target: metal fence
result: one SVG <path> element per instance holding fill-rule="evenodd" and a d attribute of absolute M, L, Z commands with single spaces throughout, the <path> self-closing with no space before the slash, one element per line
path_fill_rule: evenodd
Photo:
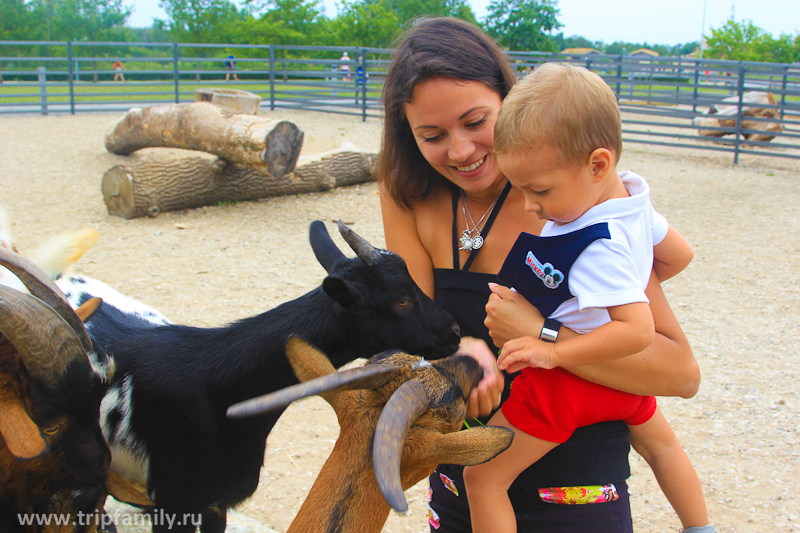
<path fill-rule="evenodd" d="M 27 113 L 67 113 L 127 111 L 131 107 L 195 101 L 195 88 L 231 87 L 255 93 L 262 97 L 262 109 L 288 108 L 357 115 L 364 119 L 382 117 L 380 90 L 394 50 L 374 48 L 163 43 L 50 42 L 0 41 L 0 115 Z M 800 64 L 755 63 L 672 57 L 591 54 L 581 56 L 530 52 L 508 52 L 509 61 L 521 76 L 547 60 L 579 64 L 601 75 L 616 94 L 623 117 L 624 142 L 730 152 L 737 163 L 741 153 L 800 159 Z M 760 116 L 747 116 L 747 95 L 752 91 L 770 92 L 774 100 L 760 106 Z M 713 116 L 708 111 L 723 104 L 734 107 L 718 126 L 698 123 Z M 124 80 L 114 81 L 116 59 L 122 63 Z M 231 55 L 236 68 L 226 67 Z"/>

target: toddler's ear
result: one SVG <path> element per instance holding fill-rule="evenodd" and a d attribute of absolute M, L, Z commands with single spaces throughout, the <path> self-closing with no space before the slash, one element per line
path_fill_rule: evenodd
<path fill-rule="evenodd" d="M 613 155 L 610 150 L 603 148 L 595 149 L 590 156 L 590 163 L 593 175 L 598 182 L 604 180 L 613 167 L 612 163 L 613 159 Z"/>

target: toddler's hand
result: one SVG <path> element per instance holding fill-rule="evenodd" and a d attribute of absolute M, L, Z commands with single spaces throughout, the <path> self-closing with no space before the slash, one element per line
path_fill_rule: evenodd
<path fill-rule="evenodd" d="M 550 369 L 557 367 L 555 349 L 555 344 L 547 342 L 528 336 L 511 340 L 505 343 L 499 356 L 498 363 L 500 368 L 512 373 L 527 367 Z"/>

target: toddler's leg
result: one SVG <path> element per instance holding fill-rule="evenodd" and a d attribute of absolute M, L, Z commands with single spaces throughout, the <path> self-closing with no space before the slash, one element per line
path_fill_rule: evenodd
<path fill-rule="evenodd" d="M 517 532 L 515 514 L 507 493 L 511 484 L 521 472 L 559 444 L 545 441 L 532 436 L 516 428 L 499 411 L 489 420 L 489 425 L 506 427 L 515 431 L 513 442 L 508 449 L 487 463 L 475 466 L 469 466 L 464 469 L 464 478 L 470 509 L 473 533 L 513 533 Z"/>
<path fill-rule="evenodd" d="M 708 522 L 708 514 L 702 488 L 697 474 L 668 422 L 657 407 L 653 417 L 643 424 L 629 426 L 631 443 L 634 448 L 650 465 L 662 490 L 680 519 L 684 528 L 707 526 Z"/>

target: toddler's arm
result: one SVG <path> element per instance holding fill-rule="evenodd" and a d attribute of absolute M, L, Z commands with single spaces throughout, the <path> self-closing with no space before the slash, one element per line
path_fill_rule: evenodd
<path fill-rule="evenodd" d="M 681 234 L 674 228 L 670 226 L 664 239 L 658 244 L 654 246 L 654 262 L 653 267 L 660 282 L 662 282 L 676 275 L 686 268 L 693 258 L 693 251 L 689 244 Z"/>
<path fill-rule="evenodd" d="M 525 367 L 551 368 L 600 363 L 616 360 L 640 352 L 652 344 L 655 334 L 653 318 L 647 303 L 639 302 L 607 308 L 611 321 L 589 333 L 553 344 L 531 337 L 522 337 L 506 342 L 498 359 L 499 367 L 513 373 Z"/>

